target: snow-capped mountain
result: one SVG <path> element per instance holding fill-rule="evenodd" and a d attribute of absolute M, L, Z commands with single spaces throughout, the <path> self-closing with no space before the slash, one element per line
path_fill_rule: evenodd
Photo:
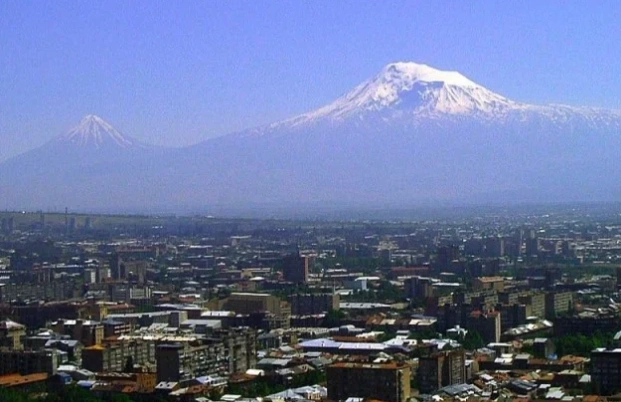
<path fill-rule="evenodd" d="M 145 146 L 95 116 L 88 116 L 74 129 L 43 146 L 0 165 L 0 208 L 57 208 L 157 210 L 205 210 L 216 205 L 233 208 L 254 205 L 321 206 L 325 204 L 345 206 L 411 205 L 430 204 L 440 201 L 463 203 L 621 200 L 621 165 L 617 162 L 621 151 L 621 111 L 558 105 L 534 105 L 510 99 L 494 92 L 454 71 L 443 71 L 421 64 L 400 62 L 387 65 L 376 75 L 327 105 L 295 117 L 264 126 L 212 139 L 188 148 L 166 149 Z"/>
<path fill-rule="evenodd" d="M 134 190 L 140 194 L 142 182 L 159 161 L 159 158 L 166 150 L 148 145 L 122 133 L 97 115 L 87 115 L 76 126 L 64 134 L 58 135 L 43 145 L 0 164 L 0 197 L 6 205 L 16 208 L 42 208 L 46 206 L 56 208 L 88 208 L 109 203 L 120 205 L 128 199 Z"/>
<path fill-rule="evenodd" d="M 58 137 L 58 142 L 67 142 L 81 146 L 99 148 L 108 146 L 112 146 L 122 148 L 127 148 L 136 145 L 136 141 L 126 136 L 121 133 L 111 125 L 98 116 L 94 115 L 87 115 L 80 121 L 78 125 L 65 134 Z"/>
<path fill-rule="evenodd" d="M 372 125 L 380 121 L 394 125 L 416 126 L 425 124 L 468 119 L 491 124 L 510 124 L 518 122 L 535 122 L 551 124 L 564 124 L 568 122 L 579 124 L 601 125 L 621 127 L 621 111 L 560 105 L 534 105 L 511 100 L 476 83 L 456 71 L 442 71 L 426 65 L 412 62 L 399 62 L 386 65 L 378 74 L 329 104 L 318 109 L 295 117 L 247 132 L 245 134 L 264 134 L 276 129 L 289 129 L 318 124 L 335 126 L 351 124 L 362 126 L 366 122 Z"/>
<path fill-rule="evenodd" d="M 351 91 L 328 105 L 310 113 L 303 115 L 308 121 L 325 118 L 336 120 L 343 120 L 371 113 L 390 111 L 404 112 L 412 117 L 439 117 L 443 115 L 461 115 L 472 113 L 479 115 L 496 115 L 522 106 L 477 84 L 456 71 L 441 71 L 423 64 L 400 62 L 387 65 L 377 76 L 359 85 Z"/>

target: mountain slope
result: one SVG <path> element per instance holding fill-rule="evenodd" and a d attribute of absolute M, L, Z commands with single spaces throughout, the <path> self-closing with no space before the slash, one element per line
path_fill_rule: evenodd
<path fill-rule="evenodd" d="M 142 181 L 149 180 L 150 170 L 155 169 L 159 158 L 167 150 L 145 144 L 129 136 L 123 134 L 98 116 L 87 115 L 76 126 L 64 134 L 57 136 L 42 146 L 8 160 L 0 165 L 0 197 L 5 208 L 26 208 L 30 209 L 71 207 L 76 208 L 102 207 L 107 203 L 114 203 L 115 197 L 129 199 L 133 193 L 141 194 Z"/>
<path fill-rule="evenodd" d="M 310 207 L 327 205 L 356 206 L 403 206 L 449 202 L 453 203 L 595 201 L 621 200 L 621 166 L 617 162 L 621 149 L 621 115 L 619 111 L 556 105 L 532 105 L 512 100 L 491 91 L 456 72 L 444 71 L 416 63 L 393 63 L 382 69 L 378 74 L 324 107 L 283 121 L 217 138 L 183 149 L 159 149 L 147 146 L 122 134 L 94 116 L 86 117 L 77 128 L 39 148 L 0 165 L 0 208 L 46 208 L 50 206 L 106 210 L 203 210 L 218 206 L 229 208 L 260 205 Z"/>

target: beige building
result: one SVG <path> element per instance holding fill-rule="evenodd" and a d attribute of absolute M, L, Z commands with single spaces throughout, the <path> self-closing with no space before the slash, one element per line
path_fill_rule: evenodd
<path fill-rule="evenodd" d="M 155 367 L 155 343 L 141 340 L 124 340 L 116 342 L 109 342 L 102 344 L 97 344 L 83 349 L 82 354 L 82 360 L 84 368 L 94 372 L 122 372 L 129 359 L 134 364 L 141 365 L 147 367 Z"/>
<path fill-rule="evenodd" d="M 492 277 L 481 277 L 474 279 L 473 286 L 473 290 L 494 290 L 500 292 L 504 291 L 504 277 L 494 276 Z"/>
<path fill-rule="evenodd" d="M 26 335 L 26 327 L 18 323 L 8 319 L 0 322 L 0 347 L 6 347 L 15 350 L 19 350 L 23 348 L 22 342 L 22 338 Z"/>
<path fill-rule="evenodd" d="M 270 327 L 279 328 L 288 328 L 291 315 L 291 306 L 288 302 L 279 300 L 281 299 L 272 295 L 261 293 L 232 293 L 224 303 L 223 308 L 230 311 L 233 311 L 238 314 L 250 314 L 263 312 L 271 314 L 274 322 Z"/>

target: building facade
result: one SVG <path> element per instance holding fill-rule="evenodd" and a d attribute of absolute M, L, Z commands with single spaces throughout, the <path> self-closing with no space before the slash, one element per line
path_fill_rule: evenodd
<path fill-rule="evenodd" d="M 383 363 L 379 364 L 339 362 L 327 367 L 327 378 L 328 398 L 335 401 L 345 400 L 351 397 L 370 399 L 375 399 L 388 402 L 404 402 L 411 396 L 410 384 L 411 378 L 411 369 L 409 365 L 402 363 Z"/>
<path fill-rule="evenodd" d="M 421 393 L 429 393 L 441 388 L 449 385 L 466 383 L 465 362 L 465 354 L 463 349 L 457 349 L 448 351 L 439 351 L 420 358 L 417 374 Z"/>

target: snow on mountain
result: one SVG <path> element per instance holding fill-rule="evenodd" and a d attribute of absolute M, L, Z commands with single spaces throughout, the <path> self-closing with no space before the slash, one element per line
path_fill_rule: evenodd
<path fill-rule="evenodd" d="M 268 134 L 275 129 L 283 130 L 296 129 L 317 124 L 327 124 L 331 126 L 353 123 L 359 126 L 365 122 L 375 124 L 378 120 L 394 125 L 406 125 L 415 126 L 431 121 L 451 121 L 467 119 L 490 124 L 512 124 L 518 122 L 544 122 L 554 125 L 569 123 L 621 127 L 621 111 L 558 105 L 535 105 L 514 101 L 492 91 L 474 82 L 456 71 L 444 71 L 422 64 L 411 62 L 398 62 L 389 64 L 382 69 L 380 73 L 359 85 L 349 92 L 327 105 L 307 113 L 246 132 L 245 135 L 259 135 Z"/>
<path fill-rule="evenodd" d="M 475 111 L 491 111 L 515 106 L 515 103 L 482 87 L 457 72 L 438 70 L 423 64 L 401 62 L 388 65 L 374 78 L 361 84 L 349 93 L 327 106 L 309 114 L 308 118 L 316 118 L 322 116 L 330 115 L 334 118 L 343 118 L 349 115 L 363 111 L 379 111 L 389 108 L 410 109 L 414 115 L 432 111 L 450 114 L 461 114 Z M 414 105 L 409 101 L 415 101 Z"/>
<path fill-rule="evenodd" d="M 100 148 L 104 146 L 111 146 L 122 148 L 128 148 L 136 145 L 135 141 L 121 133 L 111 125 L 96 115 L 88 115 L 83 117 L 79 124 L 72 129 L 67 133 L 58 137 L 58 141 L 63 142 L 67 142 L 84 147 L 91 146 L 96 148 Z"/>

